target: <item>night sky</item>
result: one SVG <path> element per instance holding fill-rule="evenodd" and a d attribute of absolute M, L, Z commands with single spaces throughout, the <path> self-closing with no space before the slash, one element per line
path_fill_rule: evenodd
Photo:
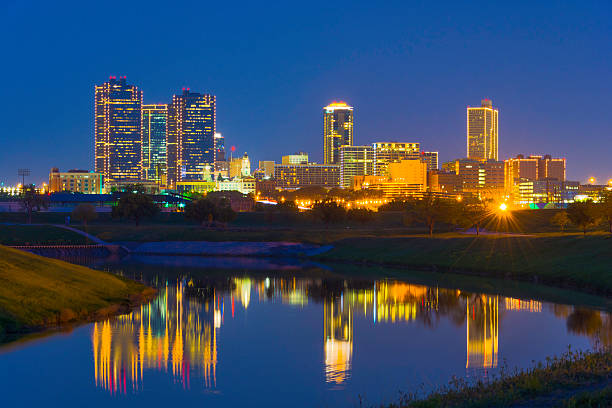
<path fill-rule="evenodd" d="M 381 141 L 421 142 L 422 149 L 439 151 L 441 161 L 465 156 L 466 105 L 477 105 L 487 96 L 500 111 L 500 159 L 522 153 L 545 153 L 568 158 L 568 179 L 584 181 L 591 175 L 603 182 L 612 177 L 612 103 L 610 99 L 612 88 L 612 3 L 608 1 L 476 2 L 443 1 L 355 2 L 223 2 L 219 1 L 65 2 L 4 0 L 0 6 L 1 75 L 5 77 L 0 92 L 0 182 L 17 183 L 17 167 L 30 167 L 33 172 L 30 182 L 46 181 L 50 167 L 93 169 L 93 86 L 108 80 L 109 75 L 124 76 L 143 90 L 145 103 L 168 102 L 182 87 L 217 94 L 217 128 L 226 138 L 226 146 L 235 145 L 240 153 L 247 151 L 255 169 L 257 160 L 280 160 L 281 155 L 306 150 L 315 161 L 322 161 L 322 107 L 334 100 L 344 100 L 355 107 L 355 145 Z"/>

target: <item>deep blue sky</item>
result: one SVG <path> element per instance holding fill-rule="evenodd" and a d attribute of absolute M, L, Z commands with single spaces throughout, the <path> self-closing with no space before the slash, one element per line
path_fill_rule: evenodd
<path fill-rule="evenodd" d="M 91 1 L 65 2 L 4 0 L 0 6 L 1 75 L 5 78 L 0 89 L 0 181 L 15 183 L 17 167 L 31 167 L 33 183 L 47 179 L 49 167 L 93 169 L 93 87 L 114 75 L 124 75 L 143 90 L 145 102 L 166 102 L 183 87 L 217 94 L 218 130 L 226 136 L 226 146 L 236 145 L 239 152 L 248 151 L 254 168 L 258 159 L 280 160 L 281 154 L 307 150 L 317 162 L 322 159 L 322 107 L 332 100 L 342 99 L 355 106 L 355 144 L 386 140 L 421 142 L 423 149 L 439 150 L 441 162 L 465 155 L 465 108 L 488 96 L 500 110 L 500 156 L 504 158 L 519 153 L 547 153 L 568 158 L 568 178 L 583 181 L 592 174 L 602 181 L 612 177 L 612 74 L 612 6 L 609 1 L 441 2 L 231 2 L 193 1 L 135 2 Z"/>

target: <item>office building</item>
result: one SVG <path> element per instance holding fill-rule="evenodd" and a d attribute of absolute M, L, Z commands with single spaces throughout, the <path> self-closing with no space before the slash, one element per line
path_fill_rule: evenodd
<path fill-rule="evenodd" d="M 308 153 L 301 152 L 293 154 L 287 155 L 282 156 L 281 164 L 285 165 L 306 164 L 310 163 L 309 162 L 309 158 Z"/>
<path fill-rule="evenodd" d="M 95 116 L 94 131 L 95 135 L 94 152 L 95 161 L 94 165 L 96 173 L 101 173 L 107 181 L 132 181 L 140 180 L 142 175 L 141 161 L 142 157 L 141 140 L 141 122 L 142 92 L 136 86 L 127 84 L 125 76 L 119 78 L 111 76 L 109 81 L 95 87 Z"/>
<path fill-rule="evenodd" d="M 374 151 L 372 146 L 340 146 L 340 187 L 345 188 L 352 188 L 354 176 L 359 176 L 374 175 Z"/>
<path fill-rule="evenodd" d="M 344 102 L 334 102 L 324 108 L 324 129 L 323 133 L 324 141 L 324 164 L 339 164 L 339 150 L 341 146 L 353 146 L 353 141 L 354 125 L 353 108 Z"/>
<path fill-rule="evenodd" d="M 516 157 L 505 160 L 504 164 L 505 170 L 505 188 L 507 194 L 512 195 L 513 201 L 523 203 L 524 199 L 520 193 L 519 189 L 515 188 L 518 184 L 524 181 L 550 180 L 565 181 L 566 177 L 566 162 L 565 158 L 553 158 L 549 155 L 539 156 L 541 155 L 531 155 L 526 157 L 522 155 L 517 155 Z"/>
<path fill-rule="evenodd" d="M 70 170 L 67 172 L 60 172 L 58 168 L 52 168 L 49 177 L 49 193 L 66 192 L 66 191 L 87 194 L 102 194 L 104 187 L 104 177 L 102 173 L 96 172 L 89 172 L 85 170 Z"/>
<path fill-rule="evenodd" d="M 215 162 L 220 161 L 225 161 L 225 143 L 224 136 L 220 133 L 215 133 L 214 136 L 215 161 Z"/>
<path fill-rule="evenodd" d="M 408 143 L 386 142 L 377 142 L 372 144 L 374 152 L 374 174 L 380 176 L 388 175 L 387 170 L 389 163 L 398 162 L 402 160 L 415 158 L 419 157 L 420 149 L 420 143 Z"/>
<path fill-rule="evenodd" d="M 434 171 L 428 171 L 428 184 L 430 191 L 438 193 L 453 194 L 461 193 L 463 191 L 461 178 L 453 171 L 432 170 Z"/>
<path fill-rule="evenodd" d="M 301 164 L 289 165 L 277 164 L 275 167 L 275 179 L 277 188 L 286 189 L 296 189 L 308 186 L 318 186 L 330 188 L 339 187 L 340 181 L 340 165 L 310 164 Z"/>
<path fill-rule="evenodd" d="M 214 136 L 216 132 L 216 96 L 208 94 L 194 93 L 186 87 L 181 95 L 175 95 L 168 109 L 167 155 L 168 165 L 168 185 L 172 188 L 180 181 L 192 181 L 203 180 L 205 167 L 212 171 L 215 164 L 215 143 Z"/>
<path fill-rule="evenodd" d="M 514 204 L 521 206 L 529 205 L 530 208 L 541 208 L 540 206 L 536 207 L 535 204 L 565 204 L 573 202 L 575 197 L 580 193 L 579 188 L 579 182 L 575 181 L 568 181 L 552 179 L 542 179 L 536 180 L 522 179 L 513 185 L 513 190 L 512 195 Z"/>
<path fill-rule="evenodd" d="M 497 198 L 503 196 L 504 188 L 504 162 L 492 160 L 480 161 L 482 160 L 459 159 L 454 160 L 454 161 L 443 163 L 442 170 L 449 172 L 453 172 L 459 176 L 461 180 L 462 191 L 475 193 L 492 198 Z"/>
<path fill-rule="evenodd" d="M 142 107 L 142 158 L 143 180 L 161 182 L 162 175 L 166 174 L 166 169 L 167 165 L 166 158 L 166 139 L 168 112 L 168 104 L 144 104 Z"/>
<path fill-rule="evenodd" d="M 418 157 L 414 157 L 396 162 L 389 163 L 387 170 L 387 175 L 359 176 L 355 176 L 353 186 L 355 190 L 365 189 L 380 190 L 384 198 L 397 198 L 422 195 L 427 189 L 427 163 L 422 160 Z"/>
<path fill-rule="evenodd" d="M 262 172 L 263 177 L 261 178 L 266 179 L 273 178 L 274 176 L 275 161 L 259 161 L 258 169 Z"/>
<path fill-rule="evenodd" d="M 439 169 L 438 156 L 438 152 L 421 152 L 421 159 L 427 163 L 427 167 L 428 171 L 432 171 L 437 170 Z"/>
<path fill-rule="evenodd" d="M 467 158 L 474 160 L 498 160 L 498 110 L 492 107 L 492 100 L 486 99 L 481 100 L 481 107 L 467 107 Z"/>

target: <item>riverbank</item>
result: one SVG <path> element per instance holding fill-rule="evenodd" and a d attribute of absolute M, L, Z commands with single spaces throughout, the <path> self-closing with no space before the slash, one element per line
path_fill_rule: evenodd
<path fill-rule="evenodd" d="M 581 291 L 610 298 L 612 294 L 612 237 L 608 234 L 592 234 L 585 237 L 580 234 L 551 234 L 527 236 L 458 236 L 454 234 L 441 234 L 433 238 L 423 237 L 379 238 L 375 239 L 361 238 L 350 238 L 334 242 L 330 250 L 312 258 L 321 261 L 345 262 L 434 271 L 443 274 L 449 273 L 474 275 L 531 282 L 561 288 Z"/>
<path fill-rule="evenodd" d="M 612 352 L 603 350 L 589 353 L 569 351 L 559 358 L 550 358 L 530 369 L 517 372 L 502 372 L 500 376 L 489 381 L 480 380 L 473 385 L 463 380 L 454 380 L 447 386 L 421 399 L 414 395 L 404 395 L 399 402 L 389 405 L 388 408 L 469 407 L 536 407 L 540 406 L 555 407 L 607 407 L 612 405 Z"/>
<path fill-rule="evenodd" d="M 138 283 L 115 276 L 111 274 L 64 262 L 35 255 L 9 248 L 0 246 L 0 343 L 10 341 L 26 334 L 50 328 L 103 318 L 127 311 L 131 308 L 151 298 L 155 294 L 154 290 Z"/>

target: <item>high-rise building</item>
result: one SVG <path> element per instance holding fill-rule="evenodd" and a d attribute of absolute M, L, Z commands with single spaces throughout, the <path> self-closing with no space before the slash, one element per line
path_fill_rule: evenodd
<path fill-rule="evenodd" d="M 374 174 L 380 176 L 388 175 L 387 170 L 389 163 L 398 162 L 402 160 L 415 158 L 419 157 L 420 149 L 420 143 L 408 143 L 386 142 L 378 142 L 373 143 L 374 157 Z"/>
<path fill-rule="evenodd" d="M 282 156 L 282 161 L 280 162 L 284 165 L 301 164 L 308 164 L 309 162 L 309 157 L 308 153 L 301 152 L 293 154 L 287 155 Z"/>
<path fill-rule="evenodd" d="M 179 181 L 186 181 L 203 180 L 205 168 L 213 169 L 215 162 L 215 141 L 214 136 L 216 132 L 216 99 L 214 95 L 189 92 L 189 88 L 185 88 L 182 95 L 175 95 L 171 104 L 168 109 L 167 155 L 168 161 L 168 183 L 171 188 Z"/>
<path fill-rule="evenodd" d="M 422 160 L 426 162 L 428 171 L 432 171 L 437 170 L 439 169 L 438 156 L 438 152 L 421 152 L 421 156 Z"/>
<path fill-rule="evenodd" d="M 111 76 L 109 81 L 95 87 L 95 164 L 94 162 L 95 172 L 103 174 L 106 181 L 125 181 L 141 179 L 142 173 L 141 162 L 142 158 L 141 139 L 141 120 L 142 92 L 136 86 L 127 84 L 125 76 L 119 78 Z"/>
<path fill-rule="evenodd" d="M 215 155 L 216 153 L 215 162 L 220 161 L 225 161 L 225 146 L 224 135 L 223 137 L 221 133 L 215 133 L 214 137 Z"/>
<path fill-rule="evenodd" d="M 475 160 L 498 160 L 498 110 L 493 108 L 491 100 L 484 98 L 481 102 L 481 107 L 467 107 L 467 158 Z"/>
<path fill-rule="evenodd" d="M 351 188 L 353 184 L 353 180 L 355 176 L 360 176 L 373 175 L 374 167 L 374 151 L 372 146 L 340 146 L 340 187 L 345 188 Z"/>
<path fill-rule="evenodd" d="M 167 163 L 166 160 L 166 139 L 168 112 L 168 104 L 144 104 L 142 107 L 142 158 L 143 180 L 161 182 L 163 176 L 166 172 Z"/>
<path fill-rule="evenodd" d="M 324 139 L 324 164 L 339 164 L 339 151 L 340 147 L 345 145 L 352 146 L 353 144 L 354 121 L 353 114 L 353 108 L 342 101 L 340 102 L 334 102 L 324 108 L 324 129 L 323 133 Z"/>

